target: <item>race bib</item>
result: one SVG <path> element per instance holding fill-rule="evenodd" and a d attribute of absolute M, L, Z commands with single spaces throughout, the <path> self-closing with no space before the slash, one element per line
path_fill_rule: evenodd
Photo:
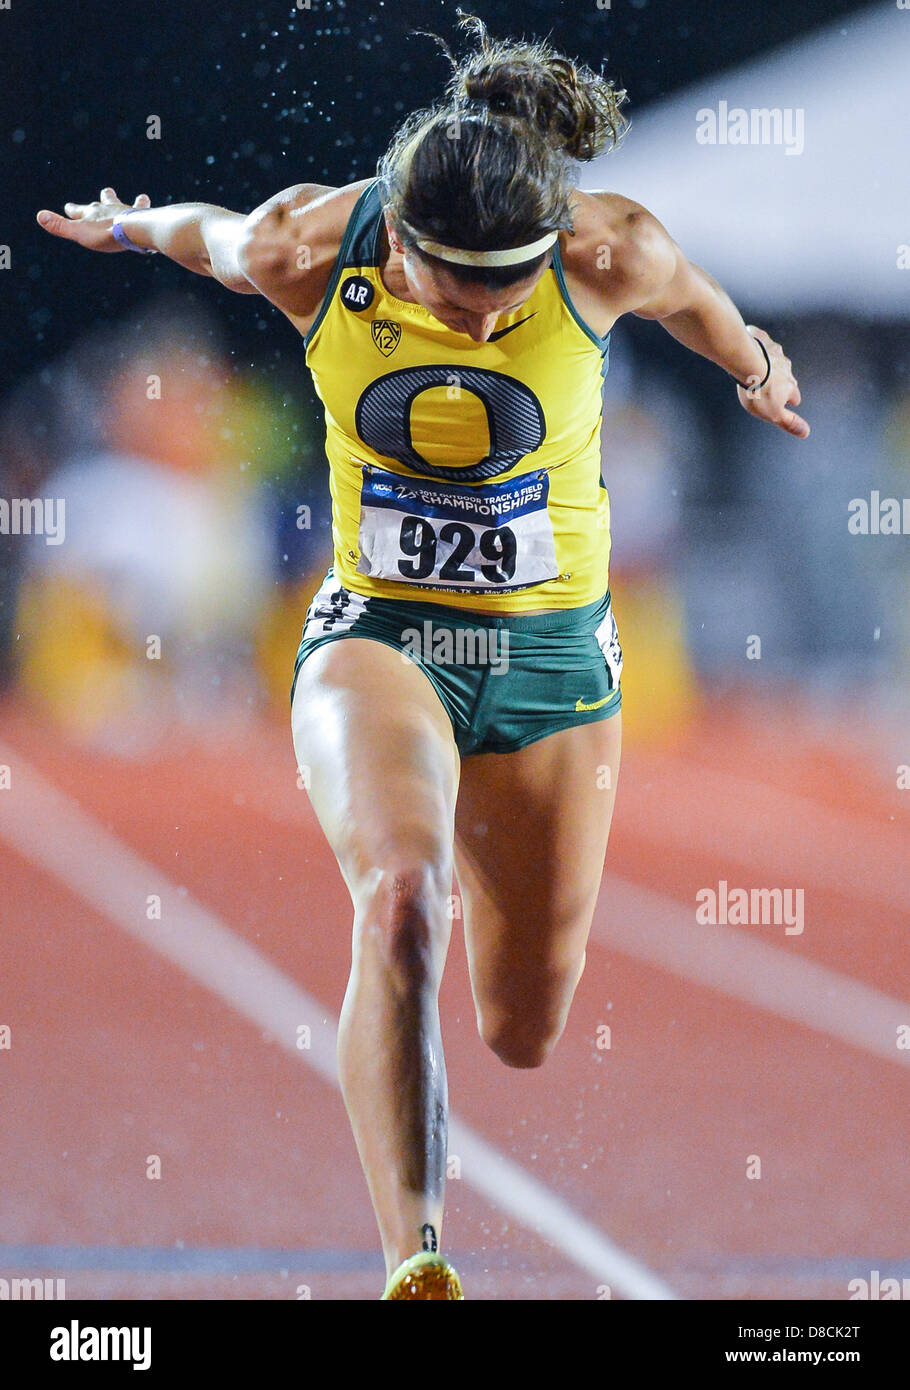
<path fill-rule="evenodd" d="M 361 499 L 358 572 L 373 577 L 424 586 L 483 591 L 525 588 L 558 576 L 552 527 L 547 508 L 549 481 L 547 472 L 535 472 L 503 482 L 468 487 L 445 482 L 416 480 L 364 465 Z"/>

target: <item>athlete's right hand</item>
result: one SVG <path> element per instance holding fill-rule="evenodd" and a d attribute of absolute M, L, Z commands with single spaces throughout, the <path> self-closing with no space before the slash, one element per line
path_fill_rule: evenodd
<path fill-rule="evenodd" d="M 37 212 L 37 221 L 49 233 L 75 242 L 87 249 L 104 252 L 117 252 L 127 250 L 115 238 L 111 229 L 114 217 L 133 208 L 147 208 L 151 206 L 149 196 L 141 193 L 131 205 L 120 202 L 112 188 L 108 187 L 101 190 L 99 201 L 84 205 L 69 203 L 64 204 L 65 217 L 46 209 Z"/>
<path fill-rule="evenodd" d="M 801 396 L 790 359 L 784 355 L 782 346 L 774 341 L 766 331 L 748 324 L 748 332 L 764 344 L 771 369 L 769 378 L 764 387 L 737 385 L 737 395 L 742 406 L 752 415 L 776 425 L 797 438 L 807 438 L 810 432 L 810 425 L 790 408 L 801 404 Z"/>

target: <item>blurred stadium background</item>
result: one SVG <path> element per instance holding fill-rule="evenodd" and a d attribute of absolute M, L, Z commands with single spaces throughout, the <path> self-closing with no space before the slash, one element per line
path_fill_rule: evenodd
<path fill-rule="evenodd" d="M 620 152 L 581 169 L 582 188 L 613 188 L 643 202 L 793 360 L 812 437 L 801 443 L 747 417 L 724 373 L 682 349 L 656 324 L 623 319 L 614 331 L 604 398 L 603 462 L 613 509 L 612 591 L 624 649 L 625 759 L 600 917 L 603 936 L 552 1075 L 511 1077 L 479 1054 L 456 943 L 446 995 L 452 1100 L 470 1119 L 452 1185 L 451 1234 L 475 1292 L 492 1297 L 649 1296 L 648 1269 L 681 1297 L 846 1297 L 850 1278 L 910 1273 L 907 1187 L 900 1179 L 908 988 L 910 745 L 910 536 L 851 533 L 851 501 L 910 497 L 910 239 L 905 98 L 910 12 L 895 4 L 686 5 L 620 0 L 609 6 L 486 0 L 478 10 L 494 34 L 544 35 L 629 88 L 631 128 Z M 4 17 L 4 303 L 0 497 L 66 499 L 66 541 L 0 533 L 0 763 L 10 770 L 0 798 L 0 1024 L 10 1026 L 0 1208 L 0 1273 L 65 1272 L 71 1297 L 295 1297 L 296 1273 L 314 1297 L 373 1296 L 379 1264 L 372 1219 L 330 1070 L 305 1070 L 257 1014 L 229 996 L 152 939 L 128 940 L 102 883 L 133 853 L 310 993 L 274 1008 L 317 1034 L 340 1006 L 349 930 L 343 889 L 294 776 L 287 695 L 303 614 L 331 555 L 322 416 L 295 332 L 278 311 L 154 258 L 92 256 L 41 233 L 35 211 L 94 198 L 103 184 L 156 203 L 201 200 L 246 212 L 282 187 L 309 179 L 336 185 L 369 176 L 401 116 L 438 96 L 448 68 L 420 26 L 454 38 L 454 4 L 408 1 L 229 6 L 197 15 L 98 1 L 49 15 L 20 9 Z M 800 937 L 734 927 L 759 953 L 712 969 L 647 944 L 663 916 L 690 932 L 695 890 L 736 880 L 805 887 L 808 925 Z M 697 113 L 720 106 L 803 111 L 804 145 L 699 143 Z M 480 1136 L 568 1205 L 543 1228 L 481 1176 L 496 1162 L 469 1147 Z M 641 1270 L 572 1259 L 569 1215 L 645 1263 Z M 623 1020 L 614 1049 L 597 1050 L 613 1004 Z M 746 1156 L 768 1151 L 770 1176 L 746 1182 Z M 97 875 L 80 879 L 74 845 L 91 857 L 96 833 Z M 148 1155 L 164 1154 L 161 1193 L 144 1172 Z M 821 1013 L 813 1020 L 792 1001 L 816 989 Z M 146 139 L 148 114 L 162 116 L 162 139 Z"/>

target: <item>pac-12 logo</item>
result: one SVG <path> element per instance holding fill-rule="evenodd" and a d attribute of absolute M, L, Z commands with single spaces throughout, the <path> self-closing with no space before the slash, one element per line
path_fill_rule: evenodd
<path fill-rule="evenodd" d="M 399 343 L 401 336 L 401 327 L 398 323 L 387 320 L 374 320 L 371 325 L 373 339 L 375 344 L 387 358 L 392 353 Z"/>
<path fill-rule="evenodd" d="M 361 311 L 369 307 L 374 297 L 375 291 L 373 286 L 366 277 L 358 276 L 351 276 L 344 281 L 340 290 L 340 300 L 345 307 L 355 312 Z"/>

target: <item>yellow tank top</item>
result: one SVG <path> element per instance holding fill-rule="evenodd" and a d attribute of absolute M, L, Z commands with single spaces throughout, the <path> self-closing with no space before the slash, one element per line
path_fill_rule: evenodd
<path fill-rule="evenodd" d="M 610 544 L 609 497 L 601 476 L 602 388 L 608 363 L 609 333 L 602 339 L 579 317 L 568 294 L 557 241 L 552 262 L 521 309 L 504 316 L 489 342 L 479 343 L 446 327 L 420 305 L 397 299 L 384 287 L 378 265 L 383 214 L 375 179 L 362 191 L 348 221 L 319 315 L 304 339 L 306 359 L 325 409 L 333 518 L 334 574 L 343 586 L 360 595 L 429 601 L 461 608 L 505 612 L 581 606 L 602 597 L 607 589 Z"/>

